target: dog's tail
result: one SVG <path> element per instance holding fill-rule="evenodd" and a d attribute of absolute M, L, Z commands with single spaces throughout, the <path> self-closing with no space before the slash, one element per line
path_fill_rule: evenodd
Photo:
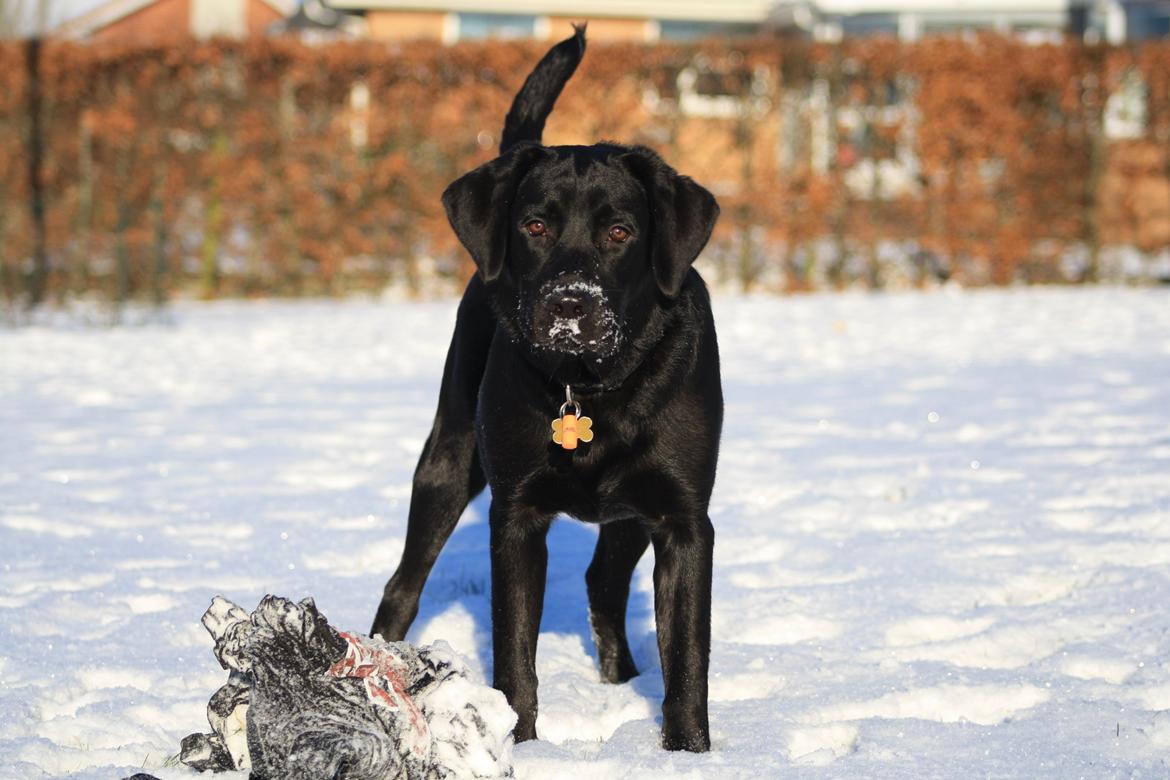
<path fill-rule="evenodd" d="M 574 25 L 574 35 L 556 45 L 542 58 L 517 94 L 506 117 L 500 145 L 501 154 L 521 142 L 540 142 L 546 120 L 564 86 L 574 73 L 584 54 L 585 48 L 585 24 Z"/>

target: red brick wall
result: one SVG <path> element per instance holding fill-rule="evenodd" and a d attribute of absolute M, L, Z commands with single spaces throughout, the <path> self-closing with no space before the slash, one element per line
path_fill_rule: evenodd
<path fill-rule="evenodd" d="M 159 0 L 92 33 L 91 40 L 99 42 L 169 42 L 182 40 L 190 36 L 190 0 Z"/>
<path fill-rule="evenodd" d="M 268 27 L 275 22 L 280 21 L 284 16 L 263 0 L 246 0 L 246 18 L 247 32 L 249 36 L 264 35 Z"/>

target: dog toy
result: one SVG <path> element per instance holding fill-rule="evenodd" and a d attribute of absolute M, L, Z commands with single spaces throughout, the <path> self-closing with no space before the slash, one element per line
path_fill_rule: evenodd
<path fill-rule="evenodd" d="M 443 641 L 422 648 L 334 630 L 309 599 L 296 603 L 269 594 L 251 614 L 223 597 L 216 597 L 201 620 L 215 642 L 214 655 L 229 673 L 228 682 L 213 695 L 207 708 L 211 734 L 193 734 L 182 740 L 181 762 L 196 769 L 218 771 L 248 770 L 255 780 L 338 778 L 357 780 L 477 778 L 511 777 L 512 728 L 517 718 L 501 693 L 471 679 L 467 667 Z"/>

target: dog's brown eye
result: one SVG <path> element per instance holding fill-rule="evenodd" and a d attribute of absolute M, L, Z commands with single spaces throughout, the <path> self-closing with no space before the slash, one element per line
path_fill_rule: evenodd
<path fill-rule="evenodd" d="M 542 236 L 547 234 L 547 228 L 546 224 L 539 220 L 533 220 L 525 224 L 526 230 L 530 236 L 537 237 Z"/>
<path fill-rule="evenodd" d="M 612 226 L 607 234 L 610 240 L 616 243 L 623 243 L 629 238 L 631 234 L 629 230 L 623 226 L 619 225 Z"/>

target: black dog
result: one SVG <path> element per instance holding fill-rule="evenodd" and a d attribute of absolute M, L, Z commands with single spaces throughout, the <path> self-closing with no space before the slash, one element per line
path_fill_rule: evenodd
<path fill-rule="evenodd" d="M 548 147 L 540 145 L 545 118 L 585 52 L 583 28 L 545 55 L 519 92 L 506 119 L 499 157 L 456 180 L 442 195 L 450 223 L 479 268 L 463 295 L 443 377 L 437 414 L 415 473 L 403 558 L 386 587 L 371 632 L 399 641 L 414 619 L 425 580 L 467 503 L 489 483 L 492 495 L 490 514 L 494 680 L 519 716 L 516 741 L 535 739 L 537 710 L 536 649 L 547 569 L 546 532 L 558 512 L 601 525 L 596 550 L 586 575 L 591 621 L 604 681 L 623 682 L 637 674 L 626 640 L 625 617 L 632 571 L 649 544 L 653 544 L 656 625 L 665 685 L 663 740 L 665 748 L 706 751 L 710 743 L 707 710 L 713 532 L 707 509 L 715 475 L 723 407 L 716 338 L 706 287 L 691 265 L 709 238 L 719 210 L 712 195 L 645 148 L 611 145 Z M 549 421 L 571 411 L 592 417 L 594 441 L 583 418 L 577 421 L 581 444 L 573 451 L 567 429 L 555 443 Z"/>

